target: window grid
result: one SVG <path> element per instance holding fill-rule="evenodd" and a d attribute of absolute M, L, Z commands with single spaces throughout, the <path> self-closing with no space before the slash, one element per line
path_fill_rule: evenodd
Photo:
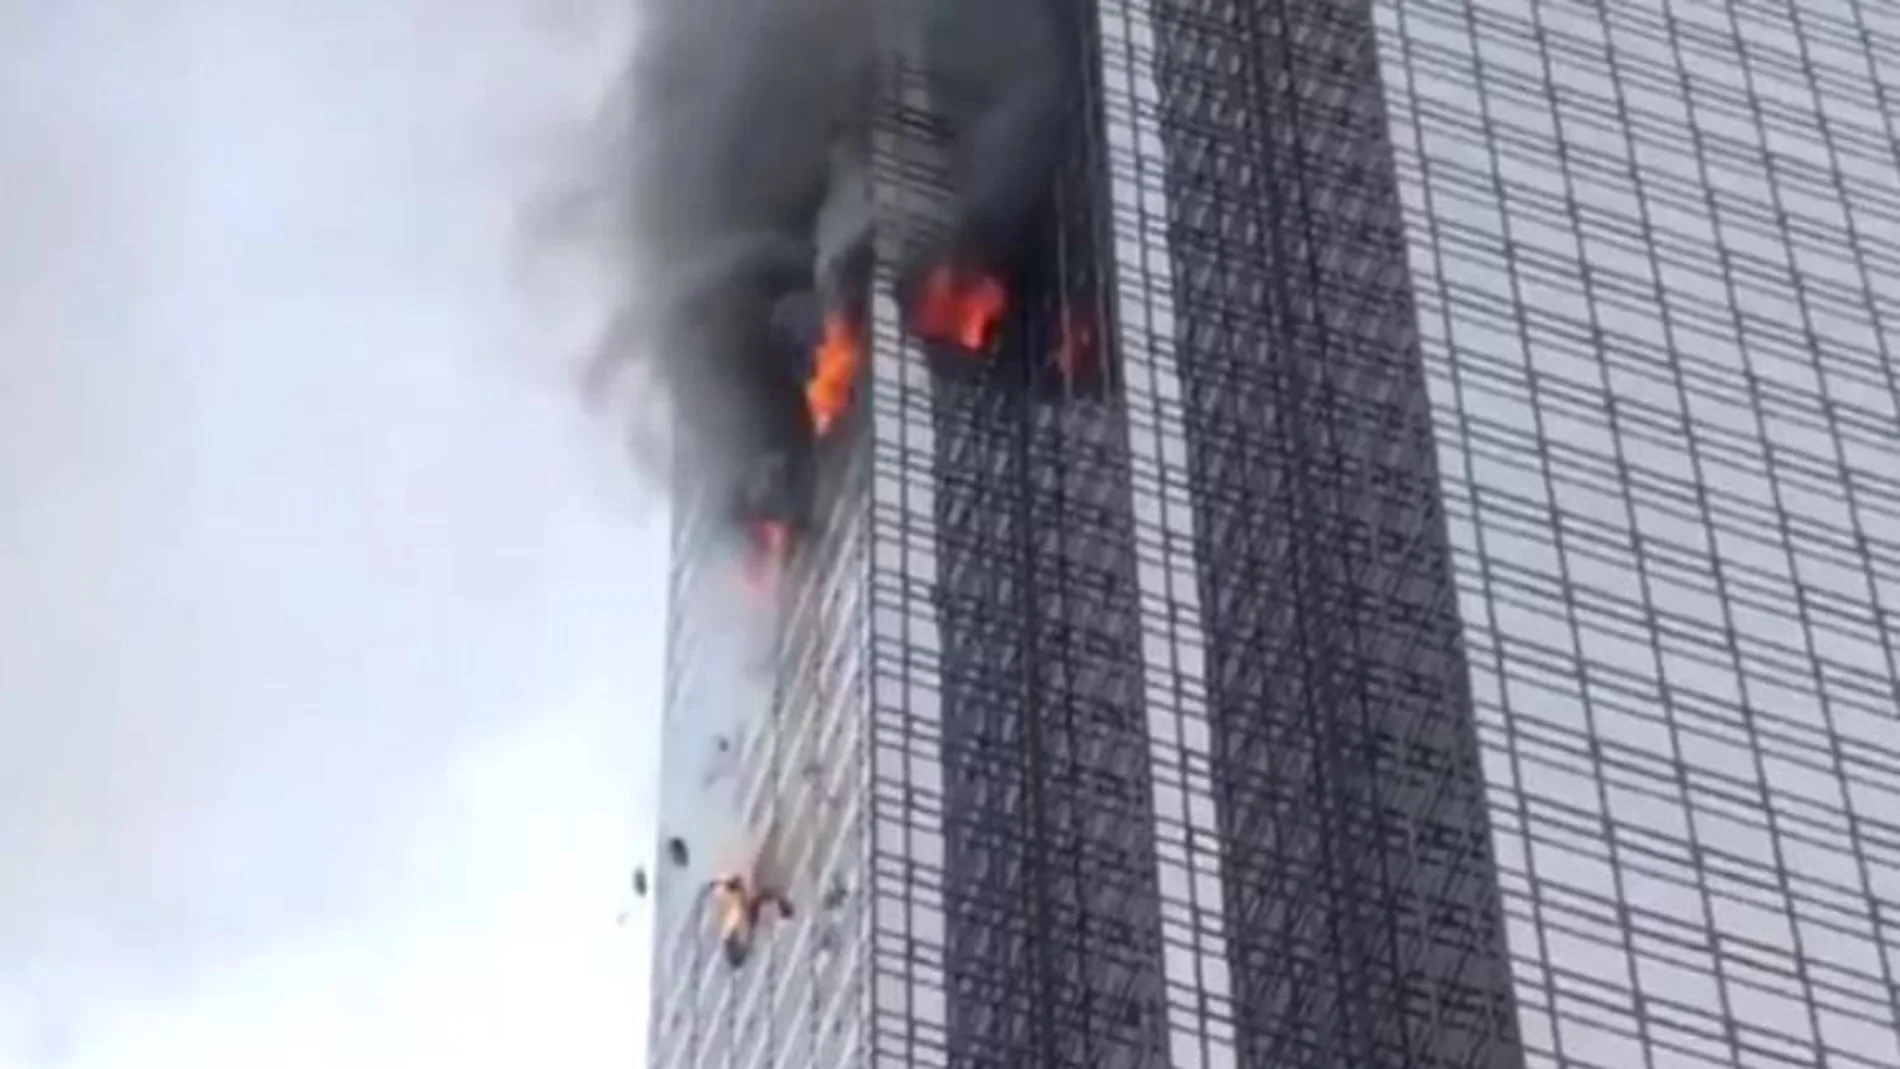
<path fill-rule="evenodd" d="M 671 800 L 675 805 L 732 805 L 754 832 L 777 823 L 773 855 L 790 875 L 800 916 L 765 939 L 746 969 L 734 972 L 723 962 L 700 895 L 656 929 L 655 1004 L 649 1048 L 653 1064 L 726 1069 L 821 1065 L 850 1048 L 861 1017 L 857 998 L 867 960 L 860 886 L 865 818 L 861 788 L 866 669 L 861 652 L 865 616 L 863 575 L 868 564 L 864 519 L 849 504 L 862 497 L 869 470 L 867 449 L 844 447 L 826 459 L 824 499 L 830 503 L 820 534 L 789 577 L 773 670 L 780 684 L 736 739 L 729 800 L 695 794 Z M 670 607 L 675 639 L 731 625 L 717 615 L 721 600 L 676 585 Z M 732 670 L 712 647 L 701 646 L 671 670 L 677 678 Z M 675 572 L 693 571 L 708 583 L 732 578 L 712 560 L 687 558 Z"/>
<path fill-rule="evenodd" d="M 1173 308 L 1174 266 L 1167 246 L 1165 160 L 1160 134 L 1152 3 L 1106 1 L 1100 6 L 1106 147 L 1122 389 L 1128 438 L 1135 569 L 1140 605 L 1143 693 L 1149 739 L 1168 1038 L 1168 1064 L 1183 1069 L 1226 1069 L 1237 1064 L 1230 958 L 1221 883 L 1222 855 L 1211 769 L 1211 742 L 1193 519 L 1180 381 L 1173 339 L 1178 329 Z"/>
<path fill-rule="evenodd" d="M 1181 371 L 1208 681 L 1212 760 L 1240 1065 L 1513 1066 L 1521 1065 L 1469 698 L 1412 303 L 1369 5 L 1201 0 L 1155 5 L 1160 125 L 1168 163 L 1166 225 L 1175 266 L 1175 359 Z"/>
<path fill-rule="evenodd" d="M 1064 399 L 1032 355 L 1049 346 L 1058 297 L 1100 293 L 1090 248 L 1101 239 L 1094 141 L 1073 151 L 1074 168 L 1038 242 L 1058 281 L 1045 303 L 1032 294 L 1017 344 L 981 376 L 932 380 L 888 319 L 879 343 L 898 371 L 880 378 L 877 417 L 903 423 L 902 442 L 880 449 L 874 508 L 897 568 L 875 575 L 877 805 L 891 829 L 879 837 L 881 987 L 875 1012 L 877 1064 L 1138 1066 L 1167 1065 L 1160 992 L 1161 948 L 1150 825 L 1145 726 L 1137 717 L 1139 653 L 1134 631 L 1124 429 L 1112 406 Z M 881 158 L 882 188 L 927 202 L 941 195 L 942 164 L 912 70 L 897 70 L 894 151 Z"/>
<path fill-rule="evenodd" d="M 1891 781 L 1900 768 L 1891 531 L 1900 531 L 1900 399 L 1889 342 L 1900 284 L 1900 198 L 1887 85 L 1900 40 L 1863 5 L 1744 2 L 1461 4 L 1377 5 L 1421 313 L 1526 1044 L 1558 1065 L 1885 1065 L 1900 1060 L 1894 981 L 1895 936 L 1880 929 L 1900 875 Z"/>

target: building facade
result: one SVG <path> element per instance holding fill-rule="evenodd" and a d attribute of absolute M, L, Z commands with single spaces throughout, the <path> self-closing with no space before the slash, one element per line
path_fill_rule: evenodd
<path fill-rule="evenodd" d="M 1412 284 L 1428 373 L 1522 1030 L 1531 1065 L 1880 1066 L 1900 1064 L 1895 973 L 1900 958 L 1900 454 L 1900 158 L 1900 8 L 1858 1 L 1653 0 L 1598 3 L 1412 2 L 1377 5 L 1380 50 L 1408 228 Z"/>
<path fill-rule="evenodd" d="M 1050 256 L 1098 298 L 1116 385 L 1107 397 L 1053 403 L 1044 390 L 932 379 L 880 303 L 875 362 L 857 432 L 828 461 L 828 521 L 778 627 L 771 670 L 736 690 L 728 644 L 707 639 L 690 507 L 680 510 L 664 806 L 708 836 L 778 826 L 805 910 L 737 974 L 721 963 L 690 882 L 660 880 L 652 1029 L 654 1066 L 1603 1067 L 1900 1066 L 1900 372 L 1893 316 L 1900 315 L 1900 10 L 1865 0 L 1100 0 L 1088 91 L 1094 119 L 1061 190 Z M 879 166 L 887 207 L 932 194 L 929 124 L 902 78 L 892 84 Z M 700 772 L 710 728 L 738 736 L 735 772 L 710 793 Z"/>

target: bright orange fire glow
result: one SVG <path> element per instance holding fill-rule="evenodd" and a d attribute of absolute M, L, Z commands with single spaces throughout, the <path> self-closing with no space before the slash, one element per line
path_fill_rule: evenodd
<path fill-rule="evenodd" d="M 746 563 L 746 578 L 749 589 L 760 598 L 766 598 L 774 593 L 780 575 L 789 559 L 792 539 L 789 524 L 776 520 L 763 520 L 755 522 L 750 531 L 752 552 Z"/>
<path fill-rule="evenodd" d="M 1008 295 L 1002 283 L 994 277 L 962 271 L 951 267 L 941 267 L 932 271 L 924 281 L 915 312 L 915 328 L 926 341 L 952 343 L 971 355 L 987 355 L 995 340 L 1008 306 Z"/>
<path fill-rule="evenodd" d="M 862 337 L 856 327 L 843 316 L 827 316 L 823 338 L 814 355 L 814 370 L 806 386 L 806 397 L 816 433 L 822 438 L 831 431 L 839 418 L 849 407 L 863 353 Z"/>
<path fill-rule="evenodd" d="M 725 940 L 743 940 L 750 935 L 750 910 L 743 878 L 734 875 L 722 877 L 714 883 L 717 922 L 721 938 Z"/>

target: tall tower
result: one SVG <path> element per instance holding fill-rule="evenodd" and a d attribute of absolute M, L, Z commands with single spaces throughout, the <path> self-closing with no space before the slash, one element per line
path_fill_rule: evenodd
<path fill-rule="evenodd" d="M 666 821 L 717 838 L 767 823 L 786 828 L 803 910 L 736 973 L 722 963 L 689 885 L 662 881 L 653 1025 L 655 1066 L 1338 1067 L 1888 1066 L 1900 1063 L 1900 821 L 1900 396 L 1891 327 L 1900 310 L 1899 17 L 1866 2 L 1787 4 L 1761 0 L 1099 0 L 1090 38 L 1089 134 L 1071 155 L 1047 237 L 1058 290 L 1094 294 L 1114 385 L 1104 396 L 1060 399 L 1033 358 L 1052 311 L 1031 314 L 1028 362 L 985 379 L 933 378 L 882 300 L 861 422 L 827 461 L 827 519 L 752 682 L 715 669 L 719 702 L 673 691 Z M 888 86 L 878 180 L 885 206 L 901 213 L 941 182 L 908 76 Z M 676 548 L 674 681 L 707 661 L 694 534 Z M 745 737 L 727 804 L 689 777 L 714 727 Z"/>
<path fill-rule="evenodd" d="M 1072 150 L 1041 251 L 1054 284 L 1032 304 L 1018 358 L 982 376 L 934 378 L 880 299 L 866 412 L 829 464 L 829 519 L 783 621 L 775 698 L 749 698 L 748 767 L 737 807 L 669 786 L 677 827 L 726 811 L 799 830 L 802 898 L 824 904 L 777 935 L 742 973 L 725 970 L 689 886 L 662 887 L 654 1024 L 656 1065 L 974 1066 L 1514 1065 L 1513 1021 L 1444 532 L 1369 10 L 1313 4 L 1300 25 L 1274 4 L 1103 0 L 1088 33 L 1087 133 Z M 877 175 L 886 212 L 910 217 L 943 181 L 914 72 L 901 69 L 888 88 Z M 1037 356 L 1056 328 L 1056 304 L 1092 295 L 1111 386 L 1094 397 L 1064 397 Z M 674 715 L 698 735 L 743 703 L 704 710 L 680 690 Z M 702 604 L 680 580 L 673 595 L 677 634 L 694 635 Z M 704 645 L 676 639 L 676 678 L 687 679 Z M 668 768 L 700 768 L 690 742 L 668 740 Z M 679 572 L 699 576 L 687 534 Z"/>

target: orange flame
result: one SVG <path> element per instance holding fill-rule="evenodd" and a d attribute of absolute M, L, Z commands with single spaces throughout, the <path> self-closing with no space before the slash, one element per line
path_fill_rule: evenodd
<path fill-rule="evenodd" d="M 750 531 L 752 552 L 746 563 L 746 578 L 748 587 L 760 598 L 767 598 L 775 591 L 779 577 L 789 559 L 792 539 L 789 525 L 779 520 L 760 520 L 753 524 Z"/>
<path fill-rule="evenodd" d="M 843 316 L 827 316 L 823 338 L 814 355 L 814 370 L 806 386 L 806 398 L 816 432 L 821 438 L 829 433 L 850 403 L 863 353 L 862 339 L 856 327 Z"/>
<path fill-rule="evenodd" d="M 1008 306 L 1007 292 L 1000 281 L 990 275 L 965 272 L 948 266 L 935 269 L 925 279 L 916 311 L 916 330 L 927 341 L 953 343 L 970 355 L 987 354 L 995 340 Z"/>
<path fill-rule="evenodd" d="M 721 938 L 727 940 L 742 939 L 749 935 L 750 904 L 743 877 L 735 875 L 728 875 L 718 878 L 713 885 L 716 920 Z"/>

